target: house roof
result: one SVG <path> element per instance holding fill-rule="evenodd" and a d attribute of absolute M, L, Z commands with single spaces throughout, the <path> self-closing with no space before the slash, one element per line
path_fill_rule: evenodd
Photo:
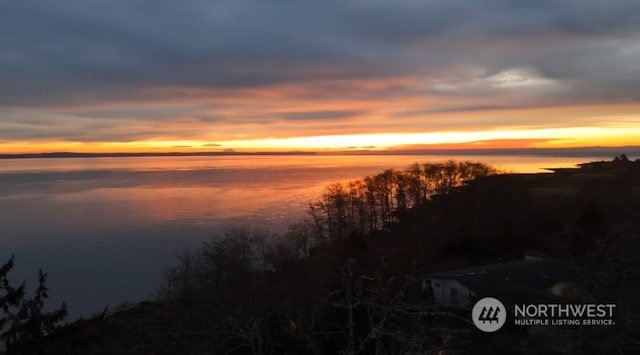
<path fill-rule="evenodd" d="M 557 298 L 544 291 L 561 281 L 572 281 L 577 279 L 577 273 L 571 265 L 561 260 L 552 259 L 550 260 L 534 260 L 516 261 L 459 269 L 450 270 L 426 275 L 428 279 L 454 279 L 472 291 L 478 296 L 498 296 L 508 302 L 512 303 L 526 301 L 549 301 Z"/>

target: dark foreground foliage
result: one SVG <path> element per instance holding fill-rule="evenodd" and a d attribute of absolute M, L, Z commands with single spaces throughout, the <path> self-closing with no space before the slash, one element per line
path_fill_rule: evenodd
<path fill-rule="evenodd" d="M 165 283 L 154 300 L 69 325 L 48 340 L 46 349 L 55 354 L 466 354 L 632 354 L 640 352 L 640 163 L 618 157 L 615 161 L 587 164 L 577 169 L 561 169 L 552 174 L 500 174 L 479 163 L 455 163 L 415 165 L 402 172 L 389 170 L 357 182 L 330 185 L 321 200 L 310 206 L 310 220 L 293 226 L 284 236 L 241 230 L 233 231 L 179 257 L 178 263 L 166 272 Z M 525 248 L 543 251 L 572 262 L 582 275 L 583 287 L 579 296 L 583 301 L 615 303 L 619 306 L 615 328 L 558 328 L 545 335 L 529 335 L 524 328 L 507 327 L 493 334 L 480 333 L 471 323 L 468 313 L 436 306 L 429 290 L 424 288 L 421 276 L 425 268 L 433 271 L 507 260 L 520 256 Z"/>
<path fill-rule="evenodd" d="M 33 298 L 27 298 L 26 286 L 24 282 L 17 287 L 12 286 L 8 278 L 9 272 L 13 269 L 15 259 L 13 255 L 4 265 L 0 266 L 0 337 L 3 341 L 6 354 L 41 354 L 45 353 L 44 339 L 54 333 L 67 315 L 67 306 L 63 303 L 59 309 L 47 312 L 44 309 L 44 302 L 48 297 L 46 283 L 46 273 L 39 270 L 38 285 L 35 290 Z"/>

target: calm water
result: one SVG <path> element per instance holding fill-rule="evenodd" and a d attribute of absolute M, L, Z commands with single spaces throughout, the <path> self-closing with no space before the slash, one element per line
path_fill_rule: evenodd
<path fill-rule="evenodd" d="M 135 302 L 147 298 L 160 283 L 162 270 L 173 263 L 176 252 L 193 247 L 230 228 L 239 226 L 272 231 L 284 231 L 288 224 L 304 218 L 307 204 L 317 198 L 328 183 L 356 179 L 390 168 L 404 168 L 414 162 L 441 161 L 452 157 L 414 156 L 266 156 L 109 158 L 0 160 L 0 262 L 4 262 L 13 253 L 17 258 L 17 265 L 12 274 L 14 280 L 33 280 L 39 267 L 49 273 L 51 304 L 65 301 L 69 304 L 71 318 L 90 315 L 107 305 L 115 306 L 125 301 Z M 519 172 L 536 172 L 545 167 L 568 167 L 580 162 L 604 159 L 608 157 L 576 158 L 474 156 L 453 158 L 480 161 L 507 170 Z"/>

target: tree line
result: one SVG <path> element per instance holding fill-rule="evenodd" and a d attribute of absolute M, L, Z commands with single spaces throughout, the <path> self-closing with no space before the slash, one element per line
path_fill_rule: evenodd
<path fill-rule="evenodd" d="M 450 193 L 460 186 L 473 179 L 498 173 L 497 169 L 481 163 L 468 161 L 460 162 L 450 160 L 443 163 L 415 163 L 404 170 L 388 169 L 378 174 L 345 183 L 334 183 L 328 186 L 319 201 L 310 204 L 309 209 L 315 239 L 321 242 L 338 240 L 355 235 L 367 235 L 375 231 L 384 229 L 390 223 L 397 222 L 399 215 L 411 208 L 427 202 L 434 195 Z"/>

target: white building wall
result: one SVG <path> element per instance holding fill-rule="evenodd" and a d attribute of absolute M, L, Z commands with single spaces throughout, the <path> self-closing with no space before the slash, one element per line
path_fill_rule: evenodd
<path fill-rule="evenodd" d="M 456 280 L 452 279 L 443 279 L 435 278 L 430 280 L 431 286 L 436 304 L 457 307 L 464 308 L 470 306 L 469 301 L 470 297 L 474 295 L 470 290 Z"/>

